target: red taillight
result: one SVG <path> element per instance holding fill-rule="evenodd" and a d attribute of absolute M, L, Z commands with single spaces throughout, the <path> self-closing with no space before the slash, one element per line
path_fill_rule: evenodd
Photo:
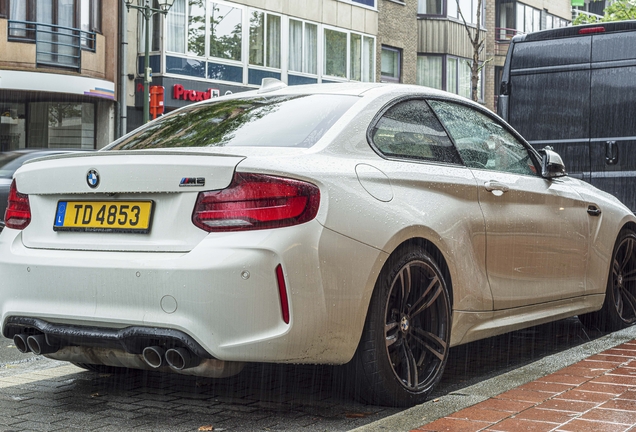
<path fill-rule="evenodd" d="M 25 228 L 29 225 L 31 218 L 31 213 L 28 196 L 17 191 L 16 183 L 13 179 L 8 198 L 8 204 L 5 213 L 4 219 L 6 228 L 21 230 Z"/>
<path fill-rule="evenodd" d="M 315 217 L 319 208 L 320 193 L 318 187 L 309 183 L 291 179 L 258 174 L 236 173 L 232 183 L 225 189 L 218 191 L 202 192 L 198 195 L 192 218 L 193 223 L 198 227 L 209 232 L 250 230 L 291 226 L 307 222 Z"/>
<path fill-rule="evenodd" d="M 580 29 L 578 33 L 581 34 L 601 33 L 605 32 L 605 28 L 601 26 L 596 26 L 598 27 L 589 27 Z"/>

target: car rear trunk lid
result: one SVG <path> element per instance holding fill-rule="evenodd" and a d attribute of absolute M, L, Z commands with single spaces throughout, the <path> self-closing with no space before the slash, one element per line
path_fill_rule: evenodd
<path fill-rule="evenodd" d="M 236 166 L 245 157 L 241 156 L 175 151 L 118 151 L 47 158 L 24 165 L 15 175 L 19 192 L 29 195 L 32 217 L 31 224 L 24 229 L 22 239 L 24 245 L 30 248 L 74 250 L 188 252 L 208 234 L 193 225 L 191 219 L 198 192 L 223 189 L 231 183 Z M 109 220 L 105 211 L 112 207 L 118 211 L 123 202 L 128 212 L 134 205 L 148 205 L 148 230 L 129 229 L 131 225 L 118 225 L 117 218 L 121 220 L 134 214 L 118 215 Z M 75 216 L 76 226 L 68 227 L 71 218 L 64 221 L 63 209 L 91 204 L 92 220 L 83 226 L 80 219 L 87 214 Z M 101 223 L 95 221 L 102 206 Z"/>

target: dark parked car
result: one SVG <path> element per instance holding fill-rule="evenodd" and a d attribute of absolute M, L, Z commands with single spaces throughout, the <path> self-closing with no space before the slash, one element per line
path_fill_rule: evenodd
<path fill-rule="evenodd" d="M 636 211 L 636 189 L 634 183 L 636 168 L 636 120 L 636 21 L 620 21 L 554 29 L 516 36 L 511 42 L 502 75 L 501 91 L 498 100 L 498 113 L 538 150 L 548 145 L 561 155 L 571 176 L 585 180 L 600 189 L 614 195 L 632 210 Z"/>
<path fill-rule="evenodd" d="M 0 233 L 5 226 L 4 219 L 5 211 L 7 204 L 8 196 L 14 172 L 25 162 L 32 159 L 42 157 L 65 153 L 81 151 L 70 149 L 23 149 L 0 153 Z"/>

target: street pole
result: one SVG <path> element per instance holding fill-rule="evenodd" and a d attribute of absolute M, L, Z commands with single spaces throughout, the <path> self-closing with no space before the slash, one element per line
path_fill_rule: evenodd
<path fill-rule="evenodd" d="M 149 60 L 150 40 L 149 31 L 150 19 L 152 15 L 151 9 L 149 4 L 149 0 L 145 0 L 145 8 L 143 13 L 145 21 L 145 44 L 144 67 L 144 79 L 143 86 L 144 90 L 143 97 L 143 124 L 149 123 L 149 85 L 151 77 L 149 75 Z"/>
<path fill-rule="evenodd" d="M 138 4 L 136 5 L 132 4 L 134 0 L 124 0 L 128 11 L 132 8 L 135 9 L 143 15 L 145 26 L 145 44 L 144 61 L 143 100 L 143 124 L 147 123 L 150 117 L 149 108 L 150 99 L 149 90 L 149 85 L 151 78 L 151 71 L 149 63 L 150 39 L 150 34 L 149 27 L 151 18 L 157 13 L 166 15 L 174 2 L 174 0 L 157 0 L 160 9 L 158 9 L 151 7 L 151 0 L 143 0 L 143 6 Z"/>

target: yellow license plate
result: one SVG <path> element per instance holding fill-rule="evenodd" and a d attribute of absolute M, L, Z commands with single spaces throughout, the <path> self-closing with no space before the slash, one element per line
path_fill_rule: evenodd
<path fill-rule="evenodd" d="M 153 201 L 58 201 L 57 208 L 53 229 L 57 231 L 77 231 L 146 233 L 150 232 L 153 212 Z"/>

